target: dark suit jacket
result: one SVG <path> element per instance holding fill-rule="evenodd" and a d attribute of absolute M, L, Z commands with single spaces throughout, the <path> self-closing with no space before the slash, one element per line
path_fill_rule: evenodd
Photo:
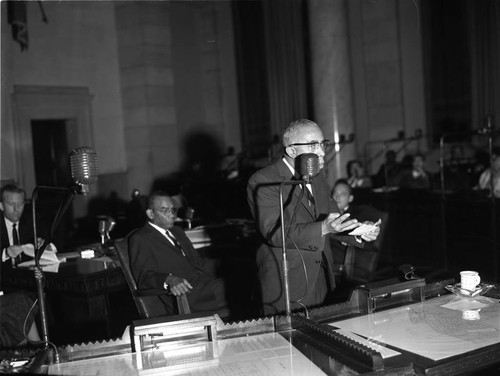
<path fill-rule="evenodd" d="M 129 253 L 131 268 L 139 290 L 152 290 L 164 291 L 163 284 L 169 274 L 187 279 L 194 288 L 187 296 L 192 312 L 215 310 L 219 309 L 220 294 L 224 295 L 224 291 L 219 291 L 219 284 L 215 283 L 216 279 L 206 269 L 206 260 L 200 256 L 183 230 L 179 227 L 174 226 L 170 230 L 178 241 L 186 255 L 186 257 L 156 229 L 148 223 L 129 237 Z M 169 297 L 161 296 L 166 306 L 170 306 Z"/>
<path fill-rule="evenodd" d="M 28 213 L 24 211 L 19 222 L 18 226 L 18 230 L 19 240 L 21 244 L 25 244 L 29 243 L 34 244 L 33 226 L 31 218 Z M 0 252 L 3 252 L 4 249 L 10 246 L 9 238 L 6 225 L 3 211 L 0 211 Z M 8 272 L 12 268 L 12 264 L 10 260 L 5 261 L 7 262 L 1 262 L 0 290 L 3 283 L 3 279 L 4 273 Z M 25 260 L 29 259 L 29 256 L 24 255 Z"/>
<path fill-rule="evenodd" d="M 283 190 L 284 214 L 286 233 L 286 248 L 289 271 L 290 301 L 299 301 L 307 306 L 321 305 L 327 295 L 334 287 L 334 278 L 330 267 L 334 261 L 329 240 L 343 241 L 350 244 L 358 244 L 352 236 L 329 235 L 321 236 L 322 221 L 331 213 L 339 212 L 337 205 L 330 197 L 330 188 L 321 173 L 312 180 L 314 203 L 311 207 L 300 185 L 284 185 Z M 250 178 L 247 188 L 247 197 L 251 210 L 263 239 L 263 243 L 256 255 L 265 313 L 271 314 L 285 311 L 282 271 L 282 243 L 279 202 L 279 190 L 281 181 L 288 181 L 292 178 L 290 170 L 281 159 L 258 171 Z M 291 309 L 300 308 L 299 304 L 292 304 Z M 327 264 L 326 270 L 320 266 Z"/>
<path fill-rule="evenodd" d="M 33 233 L 33 223 L 30 216 L 24 211 L 18 225 L 18 229 L 19 239 L 21 244 L 25 244 L 29 243 L 34 244 Z M 9 238 L 6 225 L 4 216 L 3 211 L 0 211 L 0 234 L 1 236 L 0 241 L 2 250 L 7 247 L 11 245 L 9 242 Z"/>

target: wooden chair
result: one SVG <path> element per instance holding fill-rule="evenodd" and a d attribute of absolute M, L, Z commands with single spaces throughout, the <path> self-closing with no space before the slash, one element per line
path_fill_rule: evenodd
<path fill-rule="evenodd" d="M 139 313 L 142 319 L 153 318 L 162 316 L 179 314 L 179 315 L 191 313 L 186 294 L 174 297 L 166 292 L 158 292 L 158 290 L 138 290 L 137 285 L 131 270 L 128 249 L 128 237 L 114 240 L 114 246 L 126 280 Z M 168 295 L 168 299 L 160 299 L 158 295 Z M 165 304 L 165 300 L 172 304 Z"/>

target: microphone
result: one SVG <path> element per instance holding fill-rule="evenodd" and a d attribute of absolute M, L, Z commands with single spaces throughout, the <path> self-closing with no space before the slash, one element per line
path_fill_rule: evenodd
<path fill-rule="evenodd" d="M 301 178 L 303 180 L 307 183 L 313 178 L 318 175 L 320 170 L 319 163 L 319 158 L 317 154 L 311 153 L 305 153 L 298 156 L 298 171 Z"/>
<path fill-rule="evenodd" d="M 93 148 L 84 146 L 72 150 L 69 156 L 71 172 L 71 177 L 75 184 L 79 186 L 83 195 L 87 195 L 89 192 L 89 185 L 94 183 L 97 181 L 98 173 L 98 169 L 97 154 Z"/>

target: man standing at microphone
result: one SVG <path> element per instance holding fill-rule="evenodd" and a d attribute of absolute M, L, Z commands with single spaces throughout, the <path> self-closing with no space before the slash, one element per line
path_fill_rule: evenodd
<path fill-rule="evenodd" d="M 331 267 L 332 263 L 331 240 L 362 247 L 364 241 L 374 241 L 380 232 L 378 228 L 359 237 L 350 236 L 346 233 L 362 224 L 354 219 L 349 219 L 349 214 L 341 215 L 335 201 L 330 199 L 330 189 L 323 175 L 319 174 L 308 183 L 283 186 L 283 197 L 285 232 L 285 242 L 288 266 L 290 305 L 292 311 L 321 305 L 329 293 L 333 291 L 335 284 Z M 317 155 L 319 163 L 318 170 L 323 169 L 325 152 L 328 142 L 317 124 L 307 119 L 292 121 L 283 133 L 282 138 L 284 157 L 251 175 L 247 188 L 247 199 L 263 241 L 257 252 L 257 264 L 265 315 L 271 315 L 285 312 L 284 286 L 282 264 L 282 246 L 279 191 L 281 182 L 302 179 L 301 173 L 296 172 L 296 162 L 302 154 L 311 153 Z"/>

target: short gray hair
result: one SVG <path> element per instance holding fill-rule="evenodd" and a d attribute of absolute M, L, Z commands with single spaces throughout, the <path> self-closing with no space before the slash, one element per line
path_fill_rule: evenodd
<path fill-rule="evenodd" d="M 287 127 L 283 132 L 282 137 L 282 143 L 285 148 L 291 144 L 297 141 L 296 139 L 298 134 L 305 128 L 312 126 L 319 126 L 314 122 L 307 119 L 299 119 L 290 123 Z"/>
<path fill-rule="evenodd" d="M 158 191 L 155 191 L 148 196 L 147 205 L 147 209 L 154 209 L 154 203 L 157 198 L 162 197 L 166 197 L 171 198 L 171 197 L 167 192 L 160 190 L 156 190 Z"/>

